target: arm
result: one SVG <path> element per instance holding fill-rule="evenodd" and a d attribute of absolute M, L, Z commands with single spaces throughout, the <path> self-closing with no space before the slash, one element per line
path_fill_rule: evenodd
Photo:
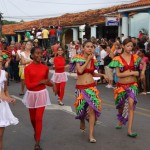
<path fill-rule="evenodd" d="M 32 62 L 31 60 L 25 60 L 23 56 L 21 54 L 21 62 L 20 60 L 21 65 L 26 65 Z"/>
<path fill-rule="evenodd" d="M 16 101 L 16 100 L 10 97 L 8 90 L 7 82 L 8 80 L 8 73 L 6 71 L 6 79 L 7 79 L 4 83 L 4 93 L 2 95 L 2 99 L 3 99 L 8 102 L 11 103 L 15 103 Z"/>
<path fill-rule="evenodd" d="M 16 53 L 16 60 L 19 61 L 20 61 L 20 58 L 18 53 Z"/>
<path fill-rule="evenodd" d="M 76 68 L 79 73 L 82 74 L 87 67 L 89 63 L 94 56 L 94 54 L 92 54 L 88 56 L 88 58 L 85 63 L 84 63 L 81 67 L 79 63 L 76 64 Z"/>
<path fill-rule="evenodd" d="M 120 71 L 119 67 L 116 67 L 116 74 L 118 78 L 122 78 L 132 76 L 136 76 L 136 78 L 139 74 L 139 72 L 137 71 L 133 71 L 127 70 L 123 72 L 120 72 Z"/>
<path fill-rule="evenodd" d="M 6 79 L 7 79 L 4 83 L 4 91 L 5 95 L 9 97 L 8 86 L 7 85 L 8 77 L 8 73 L 6 71 Z"/>
<path fill-rule="evenodd" d="M 53 87 L 54 86 L 52 82 L 49 81 L 49 69 L 47 68 L 46 74 L 46 78 L 47 82 L 46 85 L 49 86 Z"/>
<path fill-rule="evenodd" d="M 144 79 L 145 75 L 146 66 L 146 62 L 141 62 L 141 63 L 143 66 L 140 77 L 140 79 Z"/>
<path fill-rule="evenodd" d="M 105 74 L 97 73 L 94 72 L 93 77 L 103 77 L 108 83 L 109 81 L 109 80 Z"/>

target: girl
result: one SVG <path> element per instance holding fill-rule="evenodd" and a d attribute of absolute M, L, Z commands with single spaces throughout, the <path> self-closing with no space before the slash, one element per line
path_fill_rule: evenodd
<path fill-rule="evenodd" d="M 31 50 L 31 57 L 33 60 L 33 62 L 29 65 L 25 67 L 25 82 L 27 89 L 23 99 L 23 102 L 29 110 L 30 117 L 32 125 L 34 129 L 34 138 L 36 143 L 35 146 L 35 150 L 41 150 L 40 145 L 40 140 L 42 128 L 42 120 L 44 111 L 46 106 L 51 104 L 48 92 L 45 85 L 53 87 L 53 89 L 56 93 L 56 90 L 52 83 L 51 82 L 50 83 L 48 78 L 49 68 L 41 63 L 42 55 L 42 49 L 41 49 L 37 47 L 33 47 Z M 41 71 L 39 71 L 39 67 Z"/>
<path fill-rule="evenodd" d="M 11 111 L 9 106 L 8 103 L 15 103 L 15 101 L 12 97 L 11 99 L 8 92 L 7 83 L 8 73 L 7 73 L 3 70 L 2 69 L 2 64 L 3 60 L 1 56 L 0 59 L 0 150 L 2 150 L 2 144 L 4 132 L 5 127 L 9 126 L 10 125 L 14 125 L 18 124 L 18 119 L 15 117 L 14 116 Z"/>
<path fill-rule="evenodd" d="M 22 45 L 22 51 L 20 53 L 20 59 L 21 57 L 20 62 L 20 67 L 19 70 L 20 68 L 19 73 L 21 80 L 21 93 L 18 95 L 24 95 L 24 90 L 25 86 L 24 81 L 24 70 L 25 66 L 29 65 L 32 61 L 30 57 L 30 53 L 32 46 L 33 46 L 31 42 L 29 42 L 31 41 L 27 42 L 25 46 L 25 51 L 24 49 L 24 45 Z"/>
<path fill-rule="evenodd" d="M 133 48 L 133 44 L 131 40 L 127 38 L 123 41 L 123 45 L 124 51 L 120 56 L 116 56 L 109 65 L 109 67 L 113 67 L 116 68 L 116 74 L 118 78 L 117 88 L 114 91 L 115 97 L 115 101 L 116 107 L 118 110 L 118 118 L 119 122 L 117 126 L 116 125 L 116 129 L 121 129 L 123 124 L 125 125 L 128 120 L 128 131 L 127 135 L 130 137 L 136 137 L 137 135 L 137 133 L 132 132 L 132 126 L 134 115 L 135 106 L 137 102 L 137 100 L 136 96 L 138 92 L 137 79 L 138 75 L 139 77 L 139 73 L 137 70 L 139 66 L 141 58 L 136 55 L 137 54 L 132 55 L 131 53 Z M 141 72 L 141 79 L 143 79 L 145 70 L 145 64 L 143 64 L 143 68 Z"/>
<path fill-rule="evenodd" d="M 57 89 L 58 95 L 58 104 L 62 106 L 63 105 L 64 105 L 62 101 L 63 101 L 64 94 L 66 82 L 68 79 L 66 73 L 64 71 L 66 70 L 64 69 L 70 66 L 68 65 L 65 66 L 65 59 L 66 58 L 62 57 L 63 53 L 63 51 L 62 47 L 58 47 L 57 52 L 57 57 L 54 58 L 54 64 L 55 72 L 52 77 L 52 81 L 55 83 Z"/>
<path fill-rule="evenodd" d="M 146 76 L 144 76 L 143 80 L 138 80 L 140 81 L 139 84 L 139 89 L 141 93 L 139 94 L 143 95 L 146 95 L 147 93 L 147 89 L 146 80 Z M 146 57 L 146 53 L 145 50 L 139 50 L 139 53 L 138 54 L 141 59 L 141 62 L 145 62 L 147 64 L 149 60 L 148 61 L 148 57 Z M 140 71 L 140 73 L 143 67 L 142 63 L 141 65 L 140 63 L 140 69 L 139 67 Z M 143 92 L 141 92 L 142 90 L 143 89 Z M 143 88 L 142 87 L 143 85 Z"/>
<path fill-rule="evenodd" d="M 76 101 L 74 104 L 76 111 L 77 114 L 76 119 L 80 119 L 80 128 L 83 133 L 85 130 L 85 118 L 88 122 L 89 120 L 89 142 L 94 143 L 96 142 L 96 139 L 94 137 L 94 125 L 96 121 L 100 115 L 101 111 L 101 100 L 98 95 L 100 93 L 99 92 L 96 88 L 96 84 L 93 78 L 94 77 L 104 77 L 106 80 L 106 76 L 104 74 L 96 73 L 94 71 L 98 66 L 97 60 L 93 59 L 94 55 L 93 53 L 94 51 L 94 46 L 92 42 L 87 40 L 87 41 L 84 42 L 83 47 L 83 53 L 84 54 L 75 56 L 72 60 L 71 63 L 70 71 L 74 70 L 75 66 L 77 68 L 77 72 L 78 76 L 76 86 L 76 92 L 75 90 L 76 96 Z"/>
<path fill-rule="evenodd" d="M 106 48 L 107 55 L 104 59 L 104 65 L 105 73 L 109 80 L 108 86 L 107 84 L 106 87 L 109 88 L 113 88 L 113 70 L 112 69 L 108 67 L 109 62 L 110 63 L 114 56 L 113 52 L 111 52 L 111 48 L 112 47 L 108 46 Z"/>

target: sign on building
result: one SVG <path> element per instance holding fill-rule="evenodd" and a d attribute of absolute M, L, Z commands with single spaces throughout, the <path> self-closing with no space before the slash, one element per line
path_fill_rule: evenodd
<path fill-rule="evenodd" d="M 105 26 L 118 26 L 119 24 L 119 19 L 116 17 L 106 17 Z"/>

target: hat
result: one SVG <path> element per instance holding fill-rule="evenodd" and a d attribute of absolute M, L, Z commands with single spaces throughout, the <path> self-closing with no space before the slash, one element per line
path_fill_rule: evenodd
<path fill-rule="evenodd" d="M 38 41 L 38 39 L 35 39 L 33 42 L 37 43 Z"/>

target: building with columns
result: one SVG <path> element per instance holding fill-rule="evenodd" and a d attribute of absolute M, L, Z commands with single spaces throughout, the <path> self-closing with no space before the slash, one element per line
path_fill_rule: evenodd
<path fill-rule="evenodd" d="M 59 17 L 42 19 L 43 20 L 38 20 L 12 25 L 5 25 L 2 27 L 2 31 L 4 35 L 8 38 L 8 41 L 13 40 L 18 41 L 18 42 L 23 39 L 25 30 L 30 30 L 34 27 L 35 28 L 39 28 L 44 26 L 49 27 L 50 25 L 57 26 L 59 21 L 59 23 L 62 27 L 64 32 L 62 37 L 64 44 L 68 44 L 72 41 L 80 40 L 82 43 L 83 36 L 88 39 L 92 37 L 93 36 L 97 38 L 101 38 L 114 39 L 122 33 L 126 36 L 125 37 L 131 36 L 136 38 L 140 30 L 144 30 L 150 37 L 150 0 L 137 0 L 139 1 L 133 3 L 115 6 L 107 8 L 100 9 L 94 10 L 89 10 L 84 12 L 76 13 L 69 14 L 69 13 Z M 105 22 L 107 16 L 112 16 L 116 18 L 118 21 L 118 26 L 115 25 L 107 26 Z"/>

